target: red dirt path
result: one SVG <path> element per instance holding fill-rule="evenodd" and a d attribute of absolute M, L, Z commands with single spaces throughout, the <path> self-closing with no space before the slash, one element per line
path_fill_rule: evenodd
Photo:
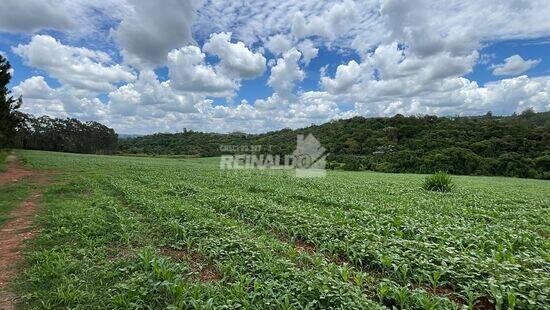
<path fill-rule="evenodd" d="M 18 161 L 13 160 L 7 164 L 7 172 L 0 173 L 0 186 L 9 183 L 18 181 L 22 179 L 30 176 L 34 174 L 32 170 L 29 169 L 22 166 Z"/>
<path fill-rule="evenodd" d="M 24 241 L 33 237 L 34 233 L 32 225 L 34 215 L 37 209 L 41 194 L 40 190 L 33 190 L 19 208 L 12 211 L 9 216 L 8 219 L 0 229 L 0 310 L 15 309 L 17 302 L 17 296 L 10 289 L 10 284 L 17 272 L 18 263 L 22 261 L 23 257 L 21 251 L 24 246 Z M 25 168 L 16 161 L 12 161 L 8 166 L 8 171 L 4 173 L 0 173 L 0 186 L 4 185 L 11 182 L 15 182 L 27 177 L 32 177 L 34 182 L 42 185 L 47 184 L 48 180 L 45 174 Z"/>

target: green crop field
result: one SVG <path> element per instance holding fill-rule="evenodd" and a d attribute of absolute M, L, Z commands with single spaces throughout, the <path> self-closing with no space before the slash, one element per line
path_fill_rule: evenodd
<path fill-rule="evenodd" d="M 185 159 L 147 158 L 82 155 L 18 150 L 17 155 L 32 167 L 61 171 L 43 195 L 43 206 L 36 220 L 41 229 L 26 249 L 27 261 L 16 283 L 25 307 L 50 308 L 166 308 L 349 309 L 406 308 L 415 309 L 492 308 L 541 309 L 550 307 L 550 181 L 493 177 L 453 177 L 456 186 L 449 194 L 422 190 L 424 175 L 329 171 L 326 178 L 300 179 L 285 171 L 220 171 L 218 158 Z"/>

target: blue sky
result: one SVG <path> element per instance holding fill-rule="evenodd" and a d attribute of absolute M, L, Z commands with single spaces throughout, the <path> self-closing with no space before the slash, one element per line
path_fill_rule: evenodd
<path fill-rule="evenodd" d="M 7 0 L 13 10 L 0 13 L 0 51 L 7 56 L 15 71 L 11 85 L 14 94 L 24 97 L 23 112 L 56 117 L 72 117 L 103 122 L 121 133 L 175 132 L 185 128 L 221 132 L 237 131 L 260 132 L 288 127 L 302 127 L 335 119 L 357 116 L 390 116 L 396 114 L 477 115 L 490 110 L 497 114 L 509 114 L 530 108 L 540 111 L 550 110 L 550 4 L 544 0 L 464 1 L 433 2 L 425 0 L 365 0 L 303 1 L 263 0 L 233 1 L 211 0 L 207 1 L 169 0 L 162 8 L 146 0 L 46 1 L 32 0 L 24 1 Z"/>

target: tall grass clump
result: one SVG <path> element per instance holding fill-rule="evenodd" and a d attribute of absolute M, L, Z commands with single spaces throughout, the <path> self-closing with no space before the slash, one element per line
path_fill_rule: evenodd
<path fill-rule="evenodd" d="M 430 176 L 427 176 L 423 183 L 423 187 L 425 190 L 443 192 L 450 192 L 455 186 L 451 176 L 444 172 L 440 171 Z"/>

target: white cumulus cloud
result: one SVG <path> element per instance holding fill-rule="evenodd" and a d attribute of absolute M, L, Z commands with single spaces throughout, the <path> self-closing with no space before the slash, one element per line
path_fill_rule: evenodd
<path fill-rule="evenodd" d="M 264 45 L 270 52 L 276 56 L 277 56 L 289 50 L 292 46 L 292 42 L 285 35 L 281 34 L 277 34 L 275 35 L 270 37 Z"/>
<path fill-rule="evenodd" d="M 283 54 L 283 57 L 278 59 L 276 65 L 272 68 L 270 77 L 267 84 L 272 87 L 276 93 L 285 98 L 291 98 L 296 82 L 301 81 L 305 78 L 305 74 L 299 65 L 299 61 L 302 55 L 299 51 L 294 48 Z"/>
<path fill-rule="evenodd" d="M 325 89 L 327 89 L 330 93 L 339 94 L 347 91 L 354 85 L 358 83 L 360 78 L 362 74 L 362 70 L 360 66 L 356 61 L 352 60 L 346 65 L 342 65 L 338 66 L 334 79 L 324 76 L 321 79 L 321 83 Z"/>
<path fill-rule="evenodd" d="M 261 75 L 264 73 L 266 66 L 266 58 L 259 52 L 254 53 L 245 46 L 243 42 L 231 43 L 231 33 L 218 33 L 211 35 L 208 41 L 204 44 L 203 49 L 206 52 L 215 55 L 221 59 L 220 66 L 221 70 L 232 77 L 239 79 L 250 79 Z"/>
<path fill-rule="evenodd" d="M 518 75 L 527 71 L 535 66 L 542 61 L 539 59 L 532 59 L 524 60 L 521 56 L 516 54 L 505 59 L 504 63 L 491 66 L 493 70 L 493 74 L 498 76 L 503 75 Z"/>
<path fill-rule="evenodd" d="M 238 84 L 223 74 L 219 73 L 214 67 L 205 63 L 205 55 L 197 46 L 187 46 L 171 51 L 168 55 L 168 65 L 171 84 L 174 88 L 180 91 L 185 91 L 202 93 L 221 97 L 230 96 L 238 86 Z"/>
<path fill-rule="evenodd" d="M 335 4 L 328 10 L 319 15 L 315 15 L 307 19 L 301 11 L 295 14 L 293 18 L 291 27 L 292 33 L 296 38 L 302 38 L 310 36 L 323 36 L 332 39 L 334 39 L 352 27 L 354 23 L 358 20 L 358 9 L 355 2 L 350 0 L 346 0 Z"/>
<path fill-rule="evenodd" d="M 297 46 L 298 50 L 302 53 L 303 57 L 303 61 L 306 66 L 309 65 L 310 61 L 318 56 L 319 49 L 315 47 L 314 43 L 310 40 L 306 39 L 298 44 Z"/>
<path fill-rule="evenodd" d="M 97 93 L 105 92 L 114 89 L 114 83 L 121 82 L 128 82 L 135 79 L 134 74 L 127 67 L 114 63 L 109 55 L 100 51 L 96 51 L 85 48 L 76 47 L 65 45 L 52 37 L 47 35 L 35 35 L 27 45 L 21 44 L 13 48 L 13 52 L 19 55 L 23 58 L 26 65 L 42 70 L 58 80 L 67 87 L 70 87 L 78 91 Z"/>

